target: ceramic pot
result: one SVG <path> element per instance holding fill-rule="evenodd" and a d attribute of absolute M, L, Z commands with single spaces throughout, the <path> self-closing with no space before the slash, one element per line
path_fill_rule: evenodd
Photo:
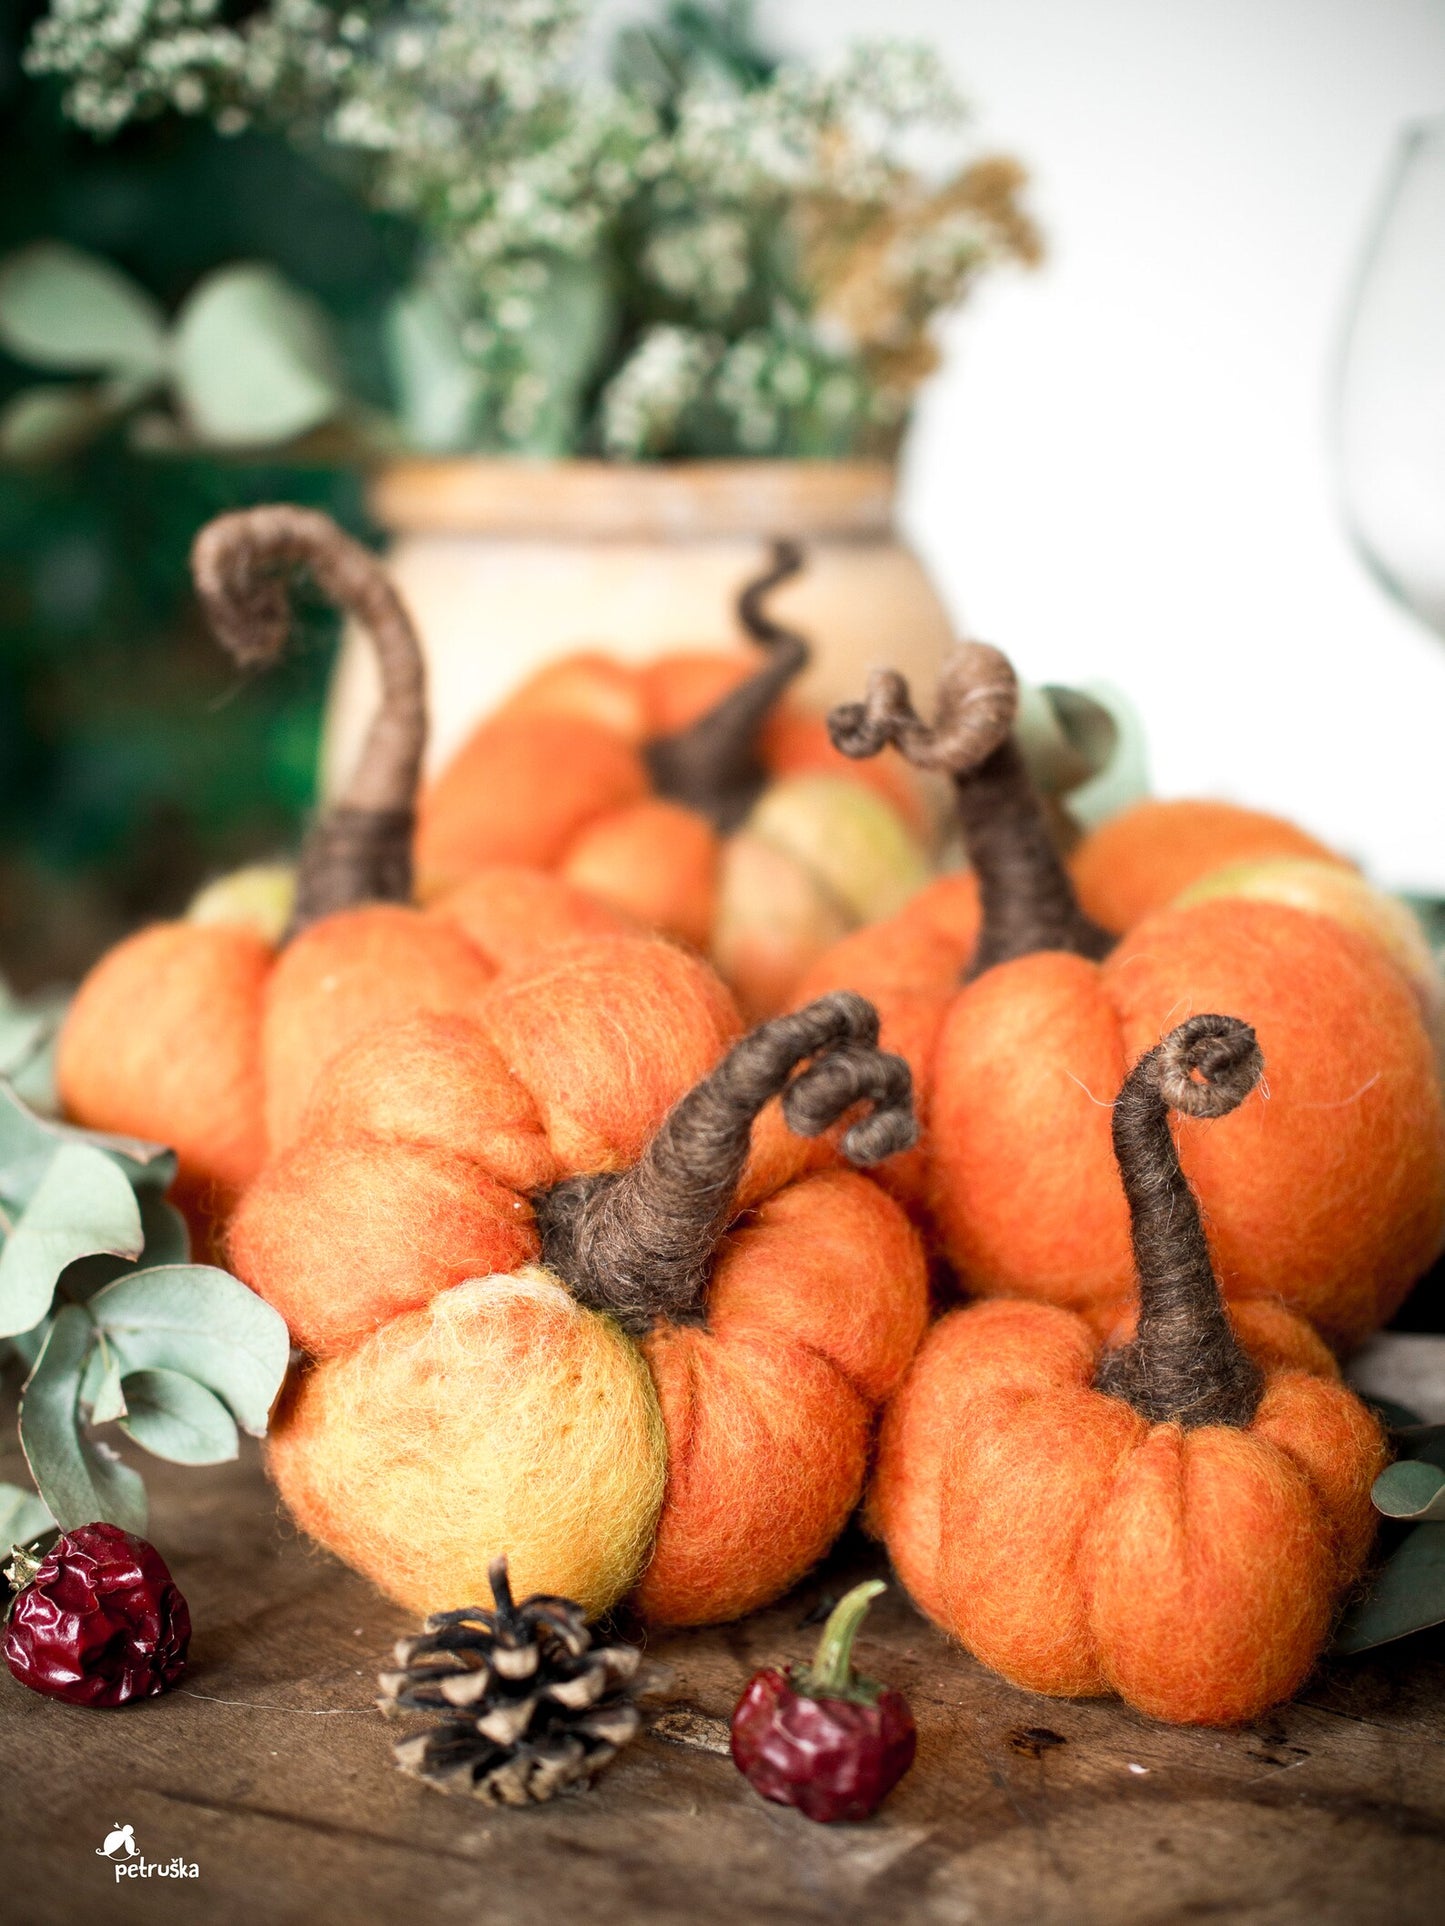
<path fill-rule="evenodd" d="M 428 767 L 441 766 L 476 722 L 538 666 L 559 654 L 592 646 L 634 661 L 677 647 L 745 647 L 733 616 L 737 593 L 764 561 L 771 538 L 787 535 L 803 543 L 808 565 L 769 604 L 778 617 L 806 632 L 815 644 L 812 667 L 796 688 L 800 698 L 823 706 L 860 695 L 869 668 L 886 661 L 908 673 L 918 699 L 926 703 L 952 632 L 942 604 L 920 563 L 894 529 L 895 472 L 888 463 L 855 461 L 730 461 L 621 465 L 602 462 L 416 458 L 389 465 L 370 485 L 370 511 L 391 536 L 390 566 L 419 626 L 428 664 L 432 727 Z M 323 749 L 324 784 L 329 791 L 351 765 L 376 700 L 370 654 L 348 637 L 333 681 Z"/>

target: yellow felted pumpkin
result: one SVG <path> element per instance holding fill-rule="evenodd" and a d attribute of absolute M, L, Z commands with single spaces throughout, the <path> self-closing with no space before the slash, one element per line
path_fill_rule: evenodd
<path fill-rule="evenodd" d="M 865 1099 L 872 1112 L 847 1123 L 842 1155 L 867 1164 L 912 1141 L 907 1066 L 877 1052 L 875 1015 L 859 997 L 835 996 L 744 1036 L 726 992 L 703 962 L 659 940 L 638 936 L 561 948 L 542 966 L 503 975 L 470 1012 L 375 1028 L 330 1065 L 293 1144 L 267 1166 L 240 1206 L 228 1240 L 233 1267 L 281 1312 L 310 1359 L 271 1429 L 270 1468 L 299 1524 L 400 1601 L 424 1611 L 485 1599 L 490 1561 L 504 1554 L 519 1589 L 563 1593 L 599 1613 L 633 1587 L 648 1617 L 678 1624 L 732 1618 L 781 1593 L 826 1550 L 862 1490 L 872 1413 L 901 1377 L 926 1321 L 925 1258 L 902 1211 L 819 1135 Z"/>

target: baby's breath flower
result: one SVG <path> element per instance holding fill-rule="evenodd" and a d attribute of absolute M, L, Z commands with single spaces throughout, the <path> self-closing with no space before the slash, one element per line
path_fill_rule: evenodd
<path fill-rule="evenodd" d="M 991 262 L 1037 251 L 1010 163 L 992 162 L 937 189 L 920 180 L 906 149 L 917 132 L 956 127 L 964 109 L 934 53 L 899 41 L 859 45 L 828 67 L 757 57 L 745 79 L 723 67 L 681 9 L 658 22 L 646 76 L 604 81 L 581 56 L 593 0 L 273 0 L 235 9 L 215 0 L 52 0 L 25 57 L 28 70 L 60 77 L 69 116 L 101 138 L 163 111 L 209 116 L 222 133 L 269 126 L 312 153 L 336 155 L 376 207 L 411 219 L 428 242 L 428 274 L 442 276 L 457 348 L 474 370 L 488 434 L 511 446 L 580 416 L 567 394 L 601 396 L 578 432 L 618 457 L 694 451 L 837 452 L 894 432 L 933 353 L 927 329 Z M 606 353 L 624 356 L 608 376 Z"/>
<path fill-rule="evenodd" d="M 658 326 L 649 331 L 605 388 L 601 404 L 602 439 L 606 451 L 615 457 L 637 458 L 665 447 L 685 409 L 700 397 L 718 352 L 716 341 L 692 331 L 672 326 Z"/>

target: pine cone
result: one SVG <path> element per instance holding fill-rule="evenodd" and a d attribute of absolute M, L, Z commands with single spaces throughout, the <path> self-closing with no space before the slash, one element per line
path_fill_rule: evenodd
<path fill-rule="evenodd" d="M 381 1674 L 378 1704 L 384 1715 L 439 1714 L 441 1722 L 393 1747 L 400 1769 L 446 1792 L 470 1795 L 491 1804 L 524 1806 L 588 1784 L 638 1731 L 642 1718 L 630 1695 L 642 1653 L 627 1645 L 595 1646 L 581 1607 L 564 1598 L 537 1593 L 517 1605 L 512 1602 L 505 1557 L 489 1568 L 496 1609 L 467 1608 L 432 1615 L 420 1635 L 399 1641 L 395 1654 L 399 1669 Z"/>

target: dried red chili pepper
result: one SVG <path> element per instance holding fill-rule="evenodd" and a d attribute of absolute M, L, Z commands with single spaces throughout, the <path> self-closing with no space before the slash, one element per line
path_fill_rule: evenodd
<path fill-rule="evenodd" d="M 881 1580 L 869 1580 L 851 1589 L 834 1609 L 825 1625 L 811 1669 L 765 1670 L 752 1678 L 733 1713 L 731 1749 L 734 1762 L 757 1792 L 773 1802 L 790 1805 L 815 1821 L 860 1820 L 871 1815 L 913 1762 L 917 1728 L 903 1695 L 852 1672 L 852 1644 L 871 1602 L 886 1588 Z"/>
<path fill-rule="evenodd" d="M 19 1552 L 7 1573 L 19 1588 L 4 1635 L 3 1654 L 13 1676 L 34 1691 L 84 1706 L 112 1707 L 161 1693 L 178 1680 L 184 1670 L 191 1629 L 189 1610 L 163 1559 L 152 1544 L 102 1521 L 61 1536 L 40 1562 Z"/>

